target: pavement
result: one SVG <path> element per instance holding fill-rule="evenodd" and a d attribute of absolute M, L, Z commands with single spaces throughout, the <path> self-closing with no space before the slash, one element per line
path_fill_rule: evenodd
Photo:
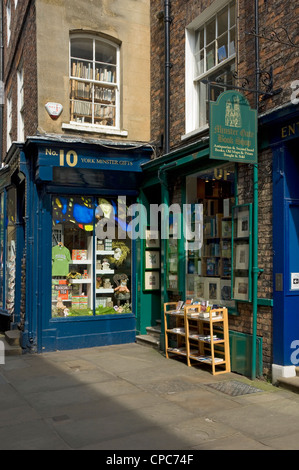
<path fill-rule="evenodd" d="M 200 450 L 299 450 L 299 394 L 275 387 L 262 380 L 251 381 L 242 376 L 232 373 L 213 376 L 209 370 L 200 366 L 188 367 L 185 362 L 175 359 L 166 359 L 162 352 L 135 343 L 32 355 L 10 356 L 5 358 L 5 364 L 0 366 L 0 450 L 97 450 L 114 451 L 114 459 L 124 451 L 151 451 L 155 456 L 157 452 L 182 451 L 194 455 Z"/>

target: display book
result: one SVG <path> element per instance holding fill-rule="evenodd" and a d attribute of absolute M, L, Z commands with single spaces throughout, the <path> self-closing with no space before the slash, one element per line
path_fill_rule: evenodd
<path fill-rule="evenodd" d="M 187 365 L 191 366 L 195 364 L 207 364 L 211 366 L 213 375 L 230 372 L 230 362 L 228 320 L 227 308 L 213 305 L 208 301 L 202 300 L 196 301 L 189 300 L 185 303 L 181 301 L 177 302 L 169 302 L 164 304 L 165 344 L 166 357 L 169 358 L 169 354 L 186 357 Z"/>
<path fill-rule="evenodd" d="M 87 249 L 73 249 L 69 255 L 67 272 L 69 273 L 63 278 L 52 278 L 52 303 L 54 316 L 64 316 L 93 315 L 93 296 L 92 291 L 93 279 L 95 278 L 95 314 L 99 315 L 131 312 L 131 308 L 129 304 L 130 292 L 127 286 L 128 277 L 124 274 L 115 274 L 115 270 L 110 267 L 110 260 L 116 258 L 118 249 L 113 249 L 112 244 L 112 240 L 108 239 L 102 240 L 97 240 L 95 255 L 95 277 L 93 271 L 92 248 L 92 238 L 90 236 Z M 63 243 L 58 244 L 63 247 Z"/>

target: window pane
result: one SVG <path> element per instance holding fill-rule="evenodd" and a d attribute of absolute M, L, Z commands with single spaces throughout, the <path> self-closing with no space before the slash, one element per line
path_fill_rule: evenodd
<path fill-rule="evenodd" d="M 114 126 L 115 124 L 115 107 L 111 106 L 108 106 L 100 104 L 95 104 L 94 107 L 94 114 L 95 124 L 103 125 L 108 126 Z"/>
<path fill-rule="evenodd" d="M 235 54 L 235 28 L 234 28 L 230 30 L 230 34 L 229 51 L 229 55 L 231 55 Z"/>
<path fill-rule="evenodd" d="M 95 61 L 100 62 L 112 64 L 116 64 L 116 48 L 110 44 L 98 41 L 96 41 L 95 44 Z"/>
<path fill-rule="evenodd" d="M 71 76 L 79 78 L 92 79 L 93 79 L 93 63 L 88 61 L 82 60 L 72 59 L 71 62 Z"/>
<path fill-rule="evenodd" d="M 94 212 L 91 198 L 84 197 L 72 197 L 54 196 L 52 204 L 52 218 L 53 222 L 52 239 L 52 316 L 57 317 L 85 315 L 92 315 L 92 270 L 93 248 L 93 222 Z"/>
<path fill-rule="evenodd" d="M 235 26 L 235 2 L 232 2 L 231 6 L 230 7 L 230 26 L 231 28 L 234 24 Z"/>
<path fill-rule="evenodd" d="M 209 23 L 207 24 L 206 29 L 206 45 L 210 44 L 215 38 L 216 37 L 215 24 L 215 19 L 214 19 Z"/>
<path fill-rule="evenodd" d="M 227 46 L 228 40 L 228 34 L 226 33 L 218 39 L 218 63 L 222 62 L 223 60 L 227 59 L 228 55 L 228 44 Z"/>
<path fill-rule="evenodd" d="M 196 52 L 203 48 L 204 46 L 204 28 L 200 29 L 202 30 L 197 30 L 195 33 L 195 50 Z"/>
<path fill-rule="evenodd" d="M 96 63 L 95 74 L 95 80 L 100 81 L 115 83 L 116 81 L 116 67 L 114 66 L 104 65 Z"/>
<path fill-rule="evenodd" d="M 207 47 L 206 54 L 206 70 L 208 70 L 215 66 L 215 42 L 209 46 Z"/>
<path fill-rule="evenodd" d="M 77 58 L 89 60 L 93 60 L 93 41 L 92 39 L 84 38 L 75 38 L 71 40 L 71 56 Z"/>
<path fill-rule="evenodd" d="M 204 71 L 204 50 L 202 50 L 197 54 L 195 55 L 196 67 L 196 76 L 203 73 Z"/>
<path fill-rule="evenodd" d="M 218 36 L 222 35 L 223 33 L 227 31 L 228 27 L 228 11 L 226 7 L 218 16 Z"/>

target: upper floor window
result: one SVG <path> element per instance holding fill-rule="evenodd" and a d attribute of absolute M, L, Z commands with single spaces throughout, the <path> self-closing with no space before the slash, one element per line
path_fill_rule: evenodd
<path fill-rule="evenodd" d="M 218 11 L 208 16 L 207 12 L 199 17 L 197 21 L 193 22 L 186 32 L 186 132 L 190 132 L 207 124 L 209 117 L 209 100 L 215 101 L 221 92 L 226 90 L 225 84 L 232 84 L 235 67 L 236 29 L 235 0 L 233 0 Z M 203 79 L 209 82 L 216 82 L 223 86 L 218 86 L 208 85 L 202 82 Z M 204 24 L 198 24 L 203 15 L 205 19 Z"/>
<path fill-rule="evenodd" d="M 7 101 L 7 144 L 7 152 L 10 148 L 12 143 L 12 99 L 11 92 L 8 96 Z"/>
<path fill-rule="evenodd" d="M 11 0 L 8 0 L 6 5 L 6 9 L 7 33 L 7 44 L 9 44 L 11 33 Z"/>
<path fill-rule="evenodd" d="M 90 125 L 119 127 L 119 50 L 118 46 L 110 41 L 104 39 L 80 36 L 71 38 L 70 51 L 70 103 L 71 121 L 73 122 Z"/>
<path fill-rule="evenodd" d="M 17 129 L 18 141 L 24 141 L 25 136 L 24 127 L 24 87 L 23 68 L 22 64 L 21 64 L 18 69 L 17 74 Z"/>

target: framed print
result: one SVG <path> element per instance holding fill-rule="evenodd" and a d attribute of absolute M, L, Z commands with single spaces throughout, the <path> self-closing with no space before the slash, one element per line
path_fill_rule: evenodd
<path fill-rule="evenodd" d="M 160 252 L 158 251 L 145 251 L 145 269 L 156 269 L 160 268 Z"/>
<path fill-rule="evenodd" d="M 210 277 L 212 278 L 205 278 L 205 299 L 215 303 L 219 300 L 220 294 L 220 278 L 214 278 Z"/>
<path fill-rule="evenodd" d="M 195 277 L 194 282 L 194 287 L 195 295 L 196 299 L 203 298 L 205 297 L 204 293 L 205 295 L 204 289 L 205 283 L 204 278 L 200 277 Z"/>
<path fill-rule="evenodd" d="M 249 237 L 250 225 L 249 215 L 249 211 L 247 210 L 245 211 L 239 211 L 237 221 L 237 236 L 238 238 L 242 238 Z"/>
<path fill-rule="evenodd" d="M 168 288 L 171 290 L 176 290 L 178 287 L 178 276 L 173 274 L 169 274 L 168 277 Z"/>
<path fill-rule="evenodd" d="M 252 278 L 251 274 L 252 270 L 252 203 L 234 206 L 232 210 L 232 222 L 233 226 L 232 233 L 232 261 L 233 259 L 231 284 L 232 286 L 232 299 L 235 300 L 252 302 Z"/>
<path fill-rule="evenodd" d="M 160 288 L 160 272 L 158 271 L 146 271 L 144 274 L 144 290 L 150 291 L 155 290 L 159 290 Z"/>
<path fill-rule="evenodd" d="M 229 279 L 221 279 L 220 282 L 220 296 L 219 303 L 224 306 L 227 307 L 231 307 L 235 306 L 235 302 L 232 300 L 231 289 L 231 280 Z"/>
<path fill-rule="evenodd" d="M 243 270 L 248 270 L 249 266 L 249 244 L 240 244 L 236 245 L 236 252 L 235 267 L 238 271 L 240 269 Z"/>
<path fill-rule="evenodd" d="M 146 230 L 146 240 L 145 244 L 146 248 L 160 248 L 160 235 L 158 230 Z"/>
<path fill-rule="evenodd" d="M 237 300 L 248 300 L 249 296 L 249 292 L 248 277 L 236 277 L 235 279 L 234 294 L 234 298 Z"/>

